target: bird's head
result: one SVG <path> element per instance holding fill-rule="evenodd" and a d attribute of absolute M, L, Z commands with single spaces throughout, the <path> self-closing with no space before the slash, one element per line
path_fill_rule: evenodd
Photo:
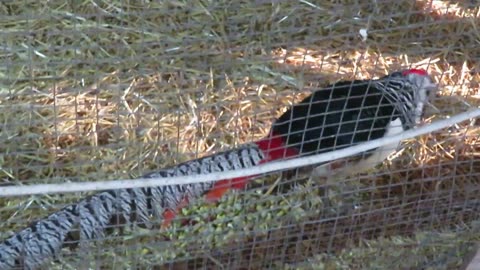
<path fill-rule="evenodd" d="M 395 90 L 398 95 L 397 99 L 403 107 L 404 113 L 408 114 L 408 125 L 411 127 L 420 123 L 424 110 L 425 105 L 429 104 L 430 98 L 436 94 L 437 86 L 425 70 L 421 69 L 409 69 L 392 73 L 384 77 L 387 81 L 386 85 L 391 86 L 390 88 Z"/>
<path fill-rule="evenodd" d="M 415 87 L 413 88 L 415 95 L 415 99 L 419 102 L 424 102 L 424 103 L 428 102 L 430 97 L 435 94 L 437 89 L 437 85 L 433 81 L 426 71 L 422 69 L 411 69 L 402 71 L 402 75 Z"/>

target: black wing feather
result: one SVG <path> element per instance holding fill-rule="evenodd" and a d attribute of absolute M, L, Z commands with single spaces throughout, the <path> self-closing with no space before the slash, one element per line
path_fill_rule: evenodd
<path fill-rule="evenodd" d="M 383 93 L 368 81 L 356 80 L 355 81 L 341 82 L 316 91 L 299 103 L 287 110 L 274 124 L 272 128 L 272 133 L 277 136 L 282 136 L 289 146 L 294 147 L 303 155 L 322 153 L 343 148 L 369 140 L 381 138 L 385 134 L 388 124 L 400 116 L 394 105 L 386 99 Z"/>

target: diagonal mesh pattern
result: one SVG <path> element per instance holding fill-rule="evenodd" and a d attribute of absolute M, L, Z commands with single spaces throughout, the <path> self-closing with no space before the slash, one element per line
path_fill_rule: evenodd
<path fill-rule="evenodd" d="M 398 70 L 425 69 L 439 88 L 427 106 L 420 125 L 427 125 L 478 107 L 480 94 L 479 6 L 473 1 L 346 1 L 60 1 L 40 2 L 26 0 L 0 3 L 0 98 L 0 186 L 91 182 L 118 179 L 132 179 L 202 157 L 235 149 L 268 136 L 274 120 L 314 91 L 340 81 L 377 79 Z M 96 232 L 96 239 L 86 239 L 75 225 L 56 257 L 42 265 L 45 269 L 252 269 L 442 269 L 457 269 L 468 260 L 468 253 L 475 250 L 479 235 L 479 124 L 478 119 L 471 119 L 420 137 L 403 141 L 397 151 L 380 164 L 373 164 L 361 173 L 351 175 L 331 174 L 331 167 L 349 168 L 352 164 L 337 161 L 329 167 L 327 177 L 311 174 L 313 166 L 259 175 L 213 203 L 205 195 L 184 204 L 167 227 L 161 214 L 152 215 L 147 226 L 117 212 L 107 226 Z M 87 192 L 0 197 L 0 239 L 4 240 L 39 220 L 92 194 Z M 162 208 L 145 199 L 137 207 Z M 348 161 L 364 158 L 361 153 Z M 19 270 L 27 266 L 19 260 Z"/>

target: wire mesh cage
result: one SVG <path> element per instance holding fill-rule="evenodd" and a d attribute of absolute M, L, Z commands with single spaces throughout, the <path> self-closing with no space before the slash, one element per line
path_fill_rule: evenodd
<path fill-rule="evenodd" d="M 346 159 L 332 159 L 327 163 L 287 168 L 216 183 L 229 184 L 229 189 L 203 179 L 202 173 L 228 171 L 259 166 L 281 152 L 281 161 L 299 157 L 303 150 L 293 144 L 292 118 L 283 137 L 271 140 L 276 123 L 303 100 L 310 101 L 299 114 L 312 123 L 314 108 L 324 108 L 316 135 L 324 141 L 314 145 L 316 155 L 385 136 L 386 120 L 378 122 L 380 133 L 369 130 L 363 139 L 337 146 L 345 119 L 351 117 L 351 132 L 358 135 L 361 119 L 368 120 L 365 88 L 395 88 L 395 77 L 382 81 L 387 75 L 414 78 L 398 71 L 425 70 L 438 89 L 426 103 L 420 123 L 409 123 L 398 107 L 382 108 L 401 103 L 407 114 L 415 110 L 420 93 L 395 96 L 401 89 L 392 90 L 374 102 L 372 120 L 382 111 L 390 121 L 394 110 L 399 113 L 397 127 L 412 130 L 479 108 L 480 102 L 480 10 L 478 1 L 417 0 L 335 1 L 196 1 L 59 0 L 43 2 L 26 0 L 0 2 L 0 77 L 0 229 L 0 267 L 7 269 L 416 269 L 459 269 L 467 263 L 479 240 L 480 125 L 475 117 L 423 135 L 401 141 L 373 163 L 370 150 Z M 103 181 L 155 177 L 159 185 L 171 176 L 182 177 L 183 172 L 199 179 L 196 184 L 122 189 Z M 334 132 L 327 135 L 327 115 L 339 113 Z M 74 192 L 52 192 L 75 183 L 85 184 L 85 189 Z M 307 99 L 320 88 L 326 91 L 317 105 Z M 265 152 L 265 142 L 278 146 L 281 151 Z M 307 124 L 303 123 L 299 140 L 305 140 Z M 335 94 L 344 110 L 335 112 Z M 88 183 L 97 183 L 98 193 L 86 188 Z M 339 82 L 347 82 L 340 95 Z M 327 148 L 327 140 L 332 140 L 334 148 Z M 358 160 L 370 162 L 357 167 Z M 354 113 L 347 110 L 351 101 Z"/>

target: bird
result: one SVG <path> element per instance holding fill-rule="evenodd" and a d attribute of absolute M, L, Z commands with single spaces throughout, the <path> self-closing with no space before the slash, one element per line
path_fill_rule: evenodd
<path fill-rule="evenodd" d="M 242 145 L 238 148 L 191 160 L 146 174 L 143 178 L 165 178 L 192 175 L 196 175 L 250 168 L 269 162 L 291 158 L 325 153 L 383 137 L 391 136 L 416 127 L 421 123 L 425 107 L 438 86 L 424 69 L 407 69 L 390 73 L 378 79 L 343 81 L 337 82 L 315 91 L 298 103 L 290 107 L 273 123 L 269 133 L 264 139 Z M 180 209 L 197 198 L 204 196 L 207 201 L 213 202 L 218 200 L 230 190 L 244 189 L 250 180 L 258 176 L 253 175 L 211 182 L 110 190 L 96 193 L 36 221 L 0 242 L 0 269 L 10 269 L 14 267 L 21 267 L 25 269 L 37 269 L 58 256 L 67 241 L 74 239 L 74 231 L 76 231 L 80 247 L 90 240 L 105 238 L 108 227 L 117 220 L 129 224 L 141 224 L 150 229 L 158 219 L 165 227 L 174 219 Z M 396 143 L 364 152 L 359 158 L 348 161 L 353 163 L 342 167 L 338 161 L 316 164 L 315 174 L 325 176 L 332 174 L 351 174 L 368 169 L 383 161 L 399 144 Z"/>

